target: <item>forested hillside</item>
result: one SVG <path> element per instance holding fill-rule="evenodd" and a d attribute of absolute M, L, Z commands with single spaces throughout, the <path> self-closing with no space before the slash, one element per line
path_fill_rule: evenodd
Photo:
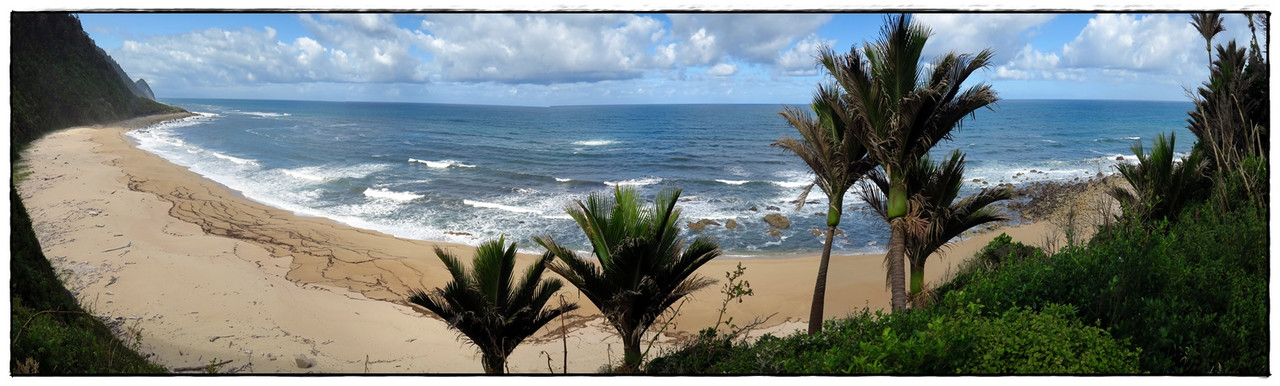
<path fill-rule="evenodd" d="M 52 130 L 71 126 L 116 121 L 132 117 L 172 111 L 174 108 L 137 96 L 130 89 L 130 85 L 113 68 L 114 61 L 104 54 L 83 30 L 78 17 L 65 13 L 26 13 L 16 12 L 11 14 L 11 72 L 10 76 L 11 108 L 11 159 L 16 159 L 18 148 L 43 134 Z"/>

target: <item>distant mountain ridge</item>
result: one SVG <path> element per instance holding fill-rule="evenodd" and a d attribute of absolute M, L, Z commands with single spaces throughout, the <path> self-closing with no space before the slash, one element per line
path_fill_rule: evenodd
<path fill-rule="evenodd" d="M 139 78 L 135 84 L 136 88 L 143 94 L 139 95 L 150 100 L 156 100 L 153 92 L 147 83 L 144 79 Z"/>
<path fill-rule="evenodd" d="M 141 78 L 135 82 L 109 54 L 99 47 L 96 47 L 98 52 L 105 58 L 115 72 L 124 82 L 126 86 L 133 95 L 149 99 L 155 101 L 154 95 L 147 84 Z"/>

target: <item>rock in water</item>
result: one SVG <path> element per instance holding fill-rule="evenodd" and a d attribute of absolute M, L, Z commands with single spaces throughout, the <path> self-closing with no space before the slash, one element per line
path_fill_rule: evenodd
<path fill-rule="evenodd" d="M 703 219 L 697 222 L 687 222 L 688 228 L 692 231 L 702 231 L 706 226 L 710 225 L 714 225 L 718 226 L 722 224 L 715 221 L 707 219 Z"/>
<path fill-rule="evenodd" d="M 780 214 L 772 213 L 774 214 L 769 214 L 764 217 L 765 222 L 774 227 L 784 229 L 789 228 L 790 224 L 789 219 L 785 216 Z"/>
<path fill-rule="evenodd" d="M 736 229 L 738 227 L 738 223 L 734 220 L 730 219 L 724 225 L 727 229 L 732 230 Z"/>
<path fill-rule="evenodd" d="M 781 232 L 776 229 L 770 228 L 767 232 L 770 236 L 775 237 L 781 237 Z"/>

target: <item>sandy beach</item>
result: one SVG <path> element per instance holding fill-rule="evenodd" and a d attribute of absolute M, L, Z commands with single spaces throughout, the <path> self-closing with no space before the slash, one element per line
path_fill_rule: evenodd
<path fill-rule="evenodd" d="M 220 370 L 257 373 L 480 373 L 479 353 L 440 320 L 404 303 L 409 290 L 443 286 L 449 274 L 431 251 L 437 244 L 470 260 L 474 247 L 403 239 L 318 218 L 300 216 L 248 200 L 218 184 L 133 146 L 124 134 L 147 123 L 138 121 L 108 127 L 66 129 L 45 136 L 22 155 L 32 173 L 18 186 L 46 255 L 85 307 L 124 330 L 141 334 L 141 352 L 168 369 L 188 368 L 229 361 Z M 739 324 L 774 315 L 750 335 L 785 335 L 806 327 L 818 256 L 793 258 L 718 259 L 700 269 L 703 276 L 722 280 L 740 262 L 756 295 L 729 305 L 728 314 Z M 560 293 L 583 307 L 564 320 L 568 330 L 563 343 L 559 319 L 517 348 L 508 362 L 511 373 L 561 373 L 566 348 L 569 373 L 590 373 L 621 357 L 621 343 L 593 306 L 570 286 Z M 828 319 L 866 308 L 885 308 L 889 305 L 882 255 L 832 256 L 826 306 Z M 1039 245 L 1056 230 L 1046 221 L 983 233 L 954 244 L 929 262 L 926 280 L 935 282 L 1003 231 L 1023 243 Z M 723 296 L 719 284 L 701 291 L 683 306 L 671 329 L 651 355 L 715 323 Z M 314 365 L 299 367 L 300 356 Z M 524 265 L 535 256 L 521 255 Z"/>

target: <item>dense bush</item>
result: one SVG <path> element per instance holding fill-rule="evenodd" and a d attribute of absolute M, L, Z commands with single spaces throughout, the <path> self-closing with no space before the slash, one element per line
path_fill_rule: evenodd
<path fill-rule="evenodd" d="M 986 305 L 992 312 L 1022 306 L 1038 308 L 1051 303 L 1076 305 L 1078 317 L 1142 348 L 1141 368 L 1152 373 L 1235 374 L 1266 374 L 1269 336 L 1267 328 L 1268 243 L 1265 211 L 1248 208 L 1223 214 L 1202 203 L 1188 209 L 1176 225 L 1159 224 L 1153 229 L 1122 223 L 1097 235 L 1087 247 L 1070 247 L 1044 260 L 1032 259 L 973 274 L 965 286 L 948 295 Z"/>
<path fill-rule="evenodd" d="M 647 370 L 651 373 L 800 373 L 845 374 L 1055 374 L 1079 373 L 1102 374 L 1137 372 L 1138 352 L 1111 338 L 1106 331 L 1086 325 L 1075 319 L 1073 310 L 1066 306 L 1049 306 L 1039 312 L 1024 308 L 1010 309 L 995 315 L 984 313 L 981 304 L 965 303 L 889 315 L 865 311 L 850 318 L 829 321 L 820 335 L 796 334 L 783 338 L 766 335 L 753 344 L 733 345 L 729 339 L 706 332 L 684 349 L 652 361 Z"/>

